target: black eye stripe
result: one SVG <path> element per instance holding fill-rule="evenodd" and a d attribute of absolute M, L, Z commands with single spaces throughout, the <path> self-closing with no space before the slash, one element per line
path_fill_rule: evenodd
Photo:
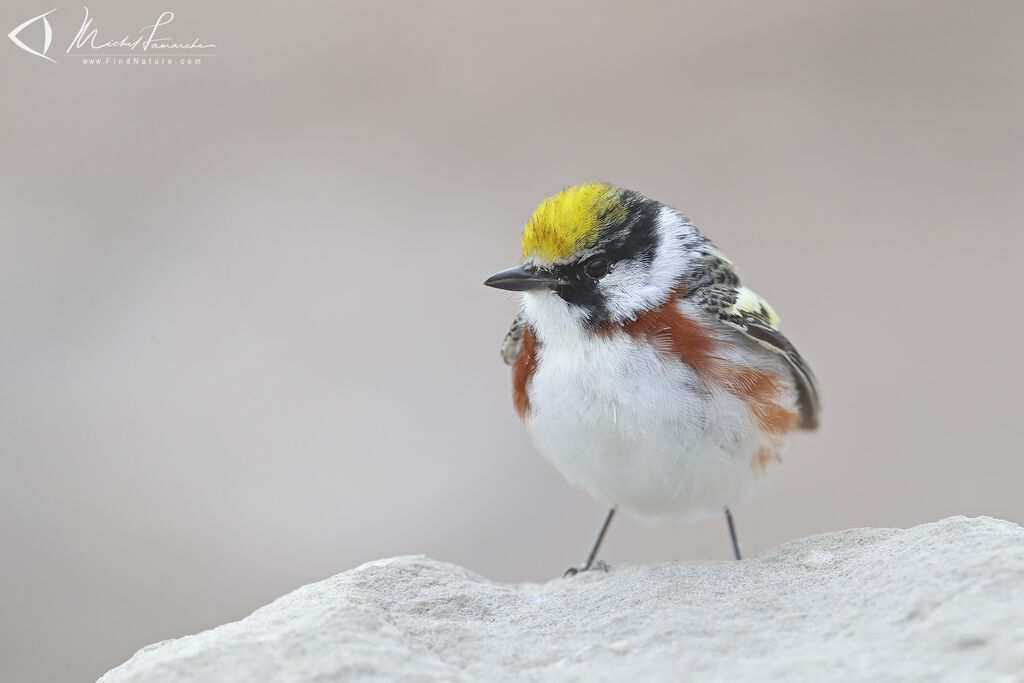
<path fill-rule="evenodd" d="M 597 328 L 610 322 L 605 295 L 598 283 L 614 265 L 623 262 L 632 262 L 648 265 L 653 261 L 658 239 L 656 230 L 658 213 L 662 207 L 659 203 L 631 194 L 627 196 L 629 215 L 620 224 L 608 226 L 587 260 L 559 264 L 550 269 L 560 282 L 555 288 L 557 295 L 567 302 L 586 311 L 588 327 Z M 603 270 L 595 265 L 593 274 L 587 268 L 597 261 L 604 261 Z"/>
<path fill-rule="evenodd" d="M 648 263 L 653 259 L 657 241 L 656 229 L 658 212 L 661 206 L 656 203 L 649 200 L 635 203 L 629 218 L 611 231 L 604 243 L 597 246 L 600 251 L 599 257 L 613 264 L 630 259 Z"/>

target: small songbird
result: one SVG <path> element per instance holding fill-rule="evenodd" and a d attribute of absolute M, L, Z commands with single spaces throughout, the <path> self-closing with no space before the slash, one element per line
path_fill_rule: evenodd
<path fill-rule="evenodd" d="M 742 286 L 731 262 L 677 210 L 632 191 L 599 182 L 573 186 L 543 201 L 528 220 L 522 238 L 522 265 L 494 274 L 483 283 L 489 286 L 521 293 L 521 309 L 502 345 L 502 357 L 512 368 L 514 406 L 538 450 L 573 484 L 610 508 L 586 561 L 566 574 L 607 565 L 595 557 L 617 507 L 648 521 L 691 520 L 725 512 L 736 558 L 741 555 L 730 509 L 742 501 L 756 483 L 781 456 L 791 430 L 816 428 L 820 404 L 815 377 L 791 343 L 780 333 L 778 316 L 764 299 Z"/>

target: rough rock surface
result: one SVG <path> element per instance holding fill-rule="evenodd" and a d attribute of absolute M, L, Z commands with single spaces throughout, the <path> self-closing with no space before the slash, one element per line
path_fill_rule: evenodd
<path fill-rule="evenodd" d="M 857 529 L 801 539 L 742 562 L 677 562 L 613 567 L 609 574 L 594 573 L 537 584 L 496 584 L 461 568 L 422 557 L 401 557 L 373 562 L 290 593 L 244 619 L 199 634 L 148 646 L 100 679 L 102 683 L 400 680 L 432 681 L 593 680 L 622 681 L 997 681 L 1024 682 L 1024 528 L 991 518 L 956 518 L 908 529 Z"/>

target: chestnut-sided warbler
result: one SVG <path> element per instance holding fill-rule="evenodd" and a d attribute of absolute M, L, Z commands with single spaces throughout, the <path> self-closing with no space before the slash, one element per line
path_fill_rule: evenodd
<path fill-rule="evenodd" d="M 638 193 L 599 182 L 573 186 L 543 201 L 528 220 L 522 238 L 522 265 L 497 273 L 484 282 L 489 286 L 521 293 L 521 308 L 501 348 L 504 361 L 512 366 L 514 404 L 539 451 L 570 481 L 610 508 L 586 562 L 566 573 L 607 566 L 595 557 L 617 507 L 649 521 L 694 519 L 725 511 L 736 559 L 740 552 L 730 508 L 740 503 L 773 462 L 779 462 L 791 430 L 816 428 L 820 404 L 814 375 L 780 330 L 778 317 L 766 301 L 741 284 L 731 262 L 678 211 Z"/>

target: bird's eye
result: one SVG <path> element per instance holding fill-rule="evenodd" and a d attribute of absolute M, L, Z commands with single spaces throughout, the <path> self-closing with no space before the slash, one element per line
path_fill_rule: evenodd
<path fill-rule="evenodd" d="M 587 276 L 595 280 L 597 280 L 603 277 L 607 274 L 609 266 L 607 259 L 594 259 L 587 263 L 584 268 Z"/>

